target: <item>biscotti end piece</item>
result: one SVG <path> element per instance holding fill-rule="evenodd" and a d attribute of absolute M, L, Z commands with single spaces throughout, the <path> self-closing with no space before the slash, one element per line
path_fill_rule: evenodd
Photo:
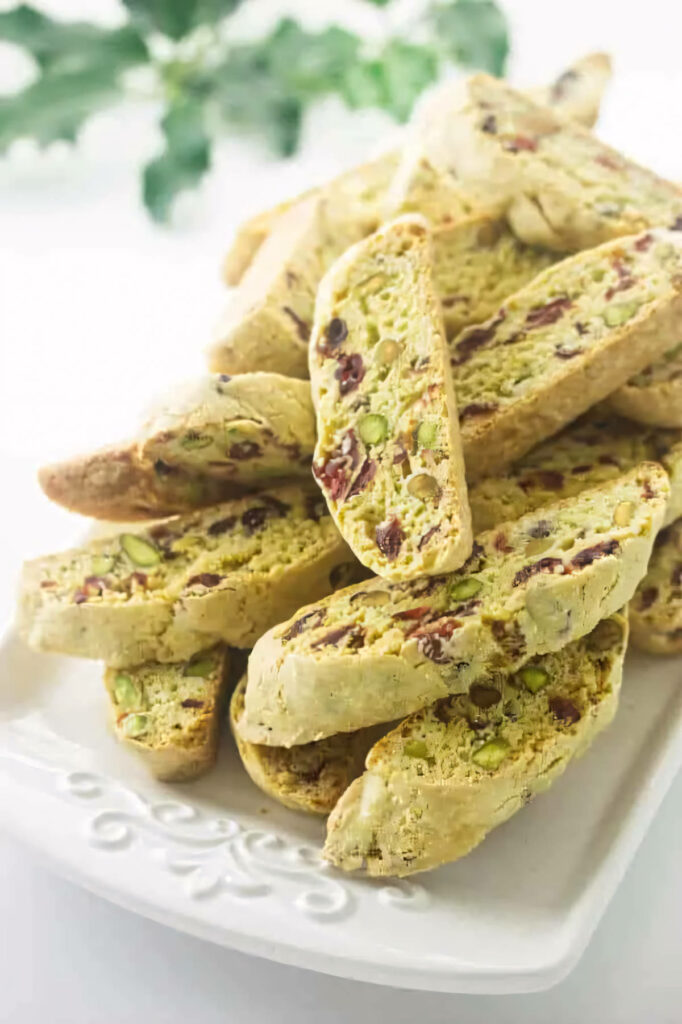
<path fill-rule="evenodd" d="M 658 225 L 671 226 L 682 212 L 682 192 L 677 186 L 642 168 L 598 140 L 592 133 L 488 75 L 478 74 L 462 83 L 451 107 L 445 130 L 436 120 L 426 118 L 421 129 L 423 150 L 435 166 L 452 171 L 475 202 L 506 215 L 514 231 L 523 241 L 568 253 Z"/>
<path fill-rule="evenodd" d="M 188 781 L 202 775 L 212 767 L 216 759 L 222 706 L 229 664 L 227 648 L 220 646 L 201 652 L 187 662 L 172 664 L 148 663 L 123 669 L 107 667 L 104 679 L 110 702 L 111 717 L 116 736 L 122 743 L 142 756 L 153 775 L 166 782 Z"/>
<path fill-rule="evenodd" d="M 243 713 L 246 682 L 245 676 L 237 685 L 230 702 L 230 722 L 242 763 L 253 782 L 266 794 L 289 808 L 322 815 L 328 815 L 344 791 L 363 770 L 365 757 L 371 746 L 379 737 L 377 729 L 373 728 L 329 737 L 320 741 L 287 748 L 252 744 L 242 740 L 239 729 L 239 722 Z"/>
<path fill-rule="evenodd" d="M 682 519 L 679 519 L 658 535 L 646 575 L 641 582 L 630 605 L 630 622 L 633 644 L 642 650 L 654 654 L 669 655 L 682 653 Z"/>
<path fill-rule="evenodd" d="M 531 90 L 527 93 L 534 101 L 551 107 L 558 113 L 564 117 L 582 124 L 591 129 L 597 121 L 604 93 L 612 75 L 612 62 L 608 53 L 596 52 L 587 55 L 577 61 L 563 72 L 548 86 Z"/>
<path fill-rule="evenodd" d="M 553 652 L 592 630 L 600 619 L 609 615 L 629 601 L 646 570 L 655 537 L 662 525 L 670 492 L 667 475 L 660 465 L 645 463 L 621 477 L 478 535 L 471 558 L 457 573 L 397 584 L 374 578 L 309 606 L 259 639 L 251 653 L 241 735 L 251 742 L 288 746 L 399 718 L 452 693 L 464 692 L 482 676 L 497 670 L 511 671 L 535 655 Z"/>
<path fill-rule="evenodd" d="M 295 486 L 274 489 L 197 512 L 95 540 L 80 548 L 34 560 L 25 565 L 19 604 L 19 628 L 27 643 L 38 650 L 101 659 L 117 667 L 149 661 L 176 662 L 220 641 L 246 649 L 267 629 L 291 615 L 304 601 L 324 596 L 354 576 L 358 565 L 324 508 L 320 495 Z"/>
<path fill-rule="evenodd" d="M 362 870 L 373 876 L 406 876 L 458 859 L 472 850 L 489 832 L 525 806 L 533 796 L 546 790 L 564 771 L 572 759 L 583 754 L 597 734 L 611 722 L 617 707 L 627 635 L 627 619 L 615 614 L 599 623 L 589 635 L 554 654 L 532 660 L 513 675 L 493 674 L 476 682 L 467 695 L 448 697 L 404 721 L 369 751 L 366 772 L 346 791 L 329 818 L 324 857 L 345 871 Z"/>
<path fill-rule="evenodd" d="M 446 571 L 460 566 L 471 550 L 472 539 L 454 395 L 440 311 L 434 289 L 428 228 L 423 218 L 400 217 L 347 251 L 327 274 L 319 289 L 310 353 L 311 387 L 317 414 L 318 437 L 312 469 L 338 527 L 362 563 L 381 576 L 394 580 Z"/>
<path fill-rule="evenodd" d="M 140 457 L 150 463 L 221 480 L 238 494 L 297 477 L 309 478 L 311 461 L 315 440 L 315 422 L 309 384 L 305 381 L 273 373 L 247 373 L 232 377 L 221 375 L 207 376 L 187 384 L 171 393 L 151 415 L 141 430 L 138 445 Z"/>
<path fill-rule="evenodd" d="M 321 199 L 313 196 L 294 205 L 277 218 L 272 231 L 258 251 L 237 289 L 231 296 L 214 341 L 207 352 L 209 368 L 213 372 L 235 374 L 253 371 L 268 371 L 301 378 L 307 376 L 307 347 L 313 313 L 315 290 L 322 274 L 320 245 L 323 232 Z"/>
<path fill-rule="evenodd" d="M 495 474 L 611 392 L 670 348 L 679 336 L 679 321 L 682 314 L 682 232 L 657 229 L 619 239 L 556 263 L 507 300 L 487 322 L 464 330 L 450 345 L 463 442 L 470 479 Z"/>
<path fill-rule="evenodd" d="M 682 427 L 682 344 L 678 344 L 663 355 L 662 359 L 643 370 L 611 395 L 609 399 L 610 406 L 617 412 L 624 416 L 643 424 L 663 427 L 676 428 Z"/>
<path fill-rule="evenodd" d="M 256 254 L 272 231 L 278 217 L 289 209 L 297 200 L 283 202 L 271 208 L 260 212 L 238 226 L 233 242 L 224 259 L 222 269 L 223 279 L 228 286 L 236 287 L 255 258 Z M 299 200 L 306 197 L 300 195 Z"/>
<path fill-rule="evenodd" d="M 682 516 L 682 430 L 647 428 L 613 414 L 602 404 L 561 432 L 535 448 L 501 474 L 480 480 L 468 489 L 475 533 L 491 529 L 499 523 L 515 519 L 536 509 L 567 498 L 622 475 L 643 461 L 658 461 L 666 469 L 671 485 L 670 499 L 664 522 L 669 523 Z"/>
<path fill-rule="evenodd" d="M 140 458 L 136 441 L 131 441 L 43 467 L 38 471 L 38 482 L 47 497 L 71 511 L 95 518 L 116 521 L 131 521 L 158 518 L 185 512 L 221 501 L 226 497 L 225 483 L 188 470 L 175 469 L 163 463 L 148 462 Z"/>

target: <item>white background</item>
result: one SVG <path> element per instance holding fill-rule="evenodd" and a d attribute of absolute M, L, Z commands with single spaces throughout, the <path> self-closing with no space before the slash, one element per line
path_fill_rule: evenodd
<path fill-rule="evenodd" d="M 242 217 L 360 157 L 388 125 L 371 112 L 351 119 L 334 103 L 328 103 L 309 118 L 303 155 L 289 164 L 269 163 L 258 149 L 238 142 L 221 147 L 213 172 L 198 194 L 180 200 L 172 229 L 154 227 L 139 207 L 137 167 L 158 148 L 154 107 L 113 110 L 92 122 L 76 152 L 57 145 L 41 156 L 30 143 L 19 143 L 0 164 L 0 452 L 1 466 L 0 615 L 11 613 L 11 585 L 21 558 L 73 540 L 78 527 L 73 516 L 47 506 L 32 479 L 38 463 L 120 437 L 132 429 L 141 408 L 170 379 L 202 371 L 201 354 L 225 295 L 217 271 L 233 227 Z M 93 1024 L 134 1021 L 335 1022 L 510 1022 L 566 1024 L 678 1024 L 682 1019 L 682 883 L 680 879 L 682 780 L 678 780 L 581 964 L 568 980 L 547 994 L 501 998 L 436 996 L 399 992 L 324 977 L 255 960 L 189 939 L 112 907 L 56 879 L 9 841 L 0 841 L 0 910 L 4 947 L 0 961 L 0 1020 L 20 1024 L 42 1021 Z M 515 45 L 512 75 L 519 83 L 543 82 L 587 49 L 608 49 L 616 58 L 616 76 L 599 129 L 604 138 L 664 173 L 682 178 L 680 127 L 682 13 L 674 0 L 508 0 Z M 54 0 L 45 7 L 64 16 L 117 18 L 114 0 Z M 315 24 L 339 14 L 339 2 L 313 0 L 286 5 Z M 8 48 L 0 48 L 0 89 L 13 87 L 28 70 Z M 344 16 L 374 32 L 382 15 L 360 0 L 345 0 Z M 284 8 L 274 0 L 249 0 L 249 16 L 264 21 Z"/>

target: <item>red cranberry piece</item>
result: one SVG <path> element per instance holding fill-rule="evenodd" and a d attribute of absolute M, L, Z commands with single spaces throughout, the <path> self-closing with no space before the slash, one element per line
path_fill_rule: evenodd
<path fill-rule="evenodd" d="M 389 561 L 393 561 L 399 554 L 404 537 L 398 518 L 394 518 L 389 521 L 378 526 L 375 533 L 377 546 Z"/>

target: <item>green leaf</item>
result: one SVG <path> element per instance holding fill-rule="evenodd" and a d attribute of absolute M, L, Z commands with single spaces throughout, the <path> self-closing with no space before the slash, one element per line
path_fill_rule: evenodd
<path fill-rule="evenodd" d="M 435 37 L 445 53 L 458 64 L 468 67 L 487 71 L 499 77 L 504 76 L 509 50 L 509 34 L 507 21 L 503 12 L 494 0 L 454 0 L 450 3 L 437 5 L 430 11 Z"/>
<path fill-rule="evenodd" d="M 204 106 L 202 102 L 193 98 L 186 98 L 179 101 L 168 110 L 161 123 L 165 144 L 163 152 L 145 167 L 143 177 L 143 199 L 153 218 L 160 222 L 168 219 L 173 201 L 180 192 L 196 186 L 210 166 L 210 139 L 206 130 Z"/>
<path fill-rule="evenodd" d="M 424 88 L 435 80 L 438 72 L 438 61 L 431 47 L 413 45 L 395 38 L 385 46 L 378 59 L 354 65 L 348 70 L 341 88 L 341 92 L 348 105 L 353 109 L 370 106 L 384 109 L 401 122 L 406 120 L 410 114 L 415 101 Z"/>
<path fill-rule="evenodd" d="M 17 138 L 32 137 L 44 145 L 57 140 L 74 141 L 78 131 L 85 119 L 98 110 L 120 99 L 120 91 L 115 78 L 107 69 L 92 68 L 75 72 L 43 75 L 25 89 L 17 94 L 0 98 L 0 152 L 4 151 Z"/>
<path fill-rule="evenodd" d="M 392 0 L 367 0 L 365 1 L 377 6 L 387 6 Z"/>
<path fill-rule="evenodd" d="M 290 19 L 283 19 L 265 42 L 265 57 L 269 74 L 289 90 L 301 97 L 316 97 L 337 89 L 346 71 L 357 59 L 361 39 L 341 28 L 333 26 L 319 33 L 310 33 L 302 29 L 298 23 Z"/>
<path fill-rule="evenodd" d="M 148 52 L 145 42 L 136 29 L 129 25 L 118 29 L 110 30 L 84 22 L 66 22 L 54 20 L 29 5 L 20 5 L 8 11 L 0 12 L 0 39 L 24 47 L 34 58 L 44 72 L 68 73 L 107 67 L 120 71 L 148 60 Z"/>
<path fill-rule="evenodd" d="M 233 12 L 240 4 L 241 0 L 122 0 L 134 21 L 146 31 L 155 31 L 178 41 L 202 24 L 214 25 Z"/>

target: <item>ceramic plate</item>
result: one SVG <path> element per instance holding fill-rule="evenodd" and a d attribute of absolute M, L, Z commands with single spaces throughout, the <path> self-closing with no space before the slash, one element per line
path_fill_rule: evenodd
<path fill-rule="evenodd" d="M 682 759 L 682 697 L 680 661 L 630 656 L 617 720 L 582 760 L 574 764 L 547 795 L 542 795 L 462 861 L 408 881 L 384 882 L 345 877 L 320 861 L 323 822 L 278 807 L 250 783 L 226 735 L 217 769 L 200 782 L 173 787 L 150 780 L 134 757 L 119 749 L 107 730 L 99 664 L 31 653 L 9 632 L 0 651 L 0 788 L 5 829 L 47 857 L 62 874 L 127 908 L 203 938 L 278 961 L 353 978 L 399 986 L 457 992 L 508 992 L 544 989 L 561 979 L 577 961 L 636 849 Z"/>

